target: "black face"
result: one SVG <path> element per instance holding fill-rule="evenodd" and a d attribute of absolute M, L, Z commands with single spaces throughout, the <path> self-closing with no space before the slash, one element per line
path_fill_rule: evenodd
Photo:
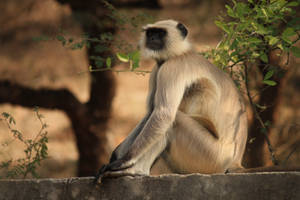
<path fill-rule="evenodd" d="M 161 50 L 163 49 L 165 44 L 165 40 L 167 33 L 165 29 L 159 28 L 148 28 L 146 31 L 146 47 L 153 50 Z"/>

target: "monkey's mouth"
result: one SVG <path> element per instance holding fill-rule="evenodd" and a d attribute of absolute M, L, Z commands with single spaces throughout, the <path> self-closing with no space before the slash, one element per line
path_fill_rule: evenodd
<path fill-rule="evenodd" d="M 163 44 L 160 42 L 152 41 L 150 42 L 146 42 L 146 47 L 152 50 L 157 50 L 155 51 L 159 50 L 162 50 L 163 48 Z"/>

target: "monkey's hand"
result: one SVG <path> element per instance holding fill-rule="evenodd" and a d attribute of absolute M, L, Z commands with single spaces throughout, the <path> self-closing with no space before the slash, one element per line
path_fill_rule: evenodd
<path fill-rule="evenodd" d="M 135 164 L 135 163 L 129 160 L 130 161 L 126 161 L 123 159 L 118 159 L 111 163 L 102 166 L 95 178 L 95 183 L 101 183 L 102 178 L 112 177 L 131 176 L 140 176 L 147 175 L 136 169 Z"/>

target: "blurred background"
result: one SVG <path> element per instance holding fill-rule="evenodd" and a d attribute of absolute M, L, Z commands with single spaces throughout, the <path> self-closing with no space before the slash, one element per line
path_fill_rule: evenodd
<path fill-rule="evenodd" d="M 134 32 L 118 29 L 118 24 L 110 23 L 105 26 L 96 26 L 97 21 L 107 21 L 108 10 L 100 1 L 60 0 L 10 0 L 0 2 L 0 113 L 5 112 L 10 113 L 16 121 L 15 128 L 21 132 L 25 138 L 31 138 L 39 132 L 40 124 L 33 110 L 35 106 L 40 107 L 39 112 L 44 116 L 43 121 L 49 125 L 47 129 L 49 139 L 48 148 L 49 158 L 42 162 L 37 171 L 41 177 L 64 177 L 93 175 L 96 169 L 108 161 L 111 152 L 127 135 L 135 126 L 145 113 L 145 106 L 149 74 L 141 75 L 130 72 L 117 73 L 111 72 L 97 72 L 89 73 L 88 67 L 96 62 L 88 56 L 96 52 L 91 48 L 85 48 L 73 50 L 54 37 L 62 33 L 77 38 L 86 33 L 92 36 L 108 30 L 115 34 L 115 37 L 136 46 L 140 27 Z M 153 17 L 154 21 L 164 19 L 173 19 L 183 22 L 190 30 L 190 38 L 198 51 L 203 52 L 216 46 L 222 37 L 221 31 L 214 23 L 218 15 L 225 11 L 224 6 L 230 1 L 220 0 L 159 0 L 155 1 L 121 0 L 112 2 L 116 8 L 129 17 L 141 13 L 145 13 Z M 300 131 L 300 76 L 299 59 L 291 58 L 289 69 L 284 79 L 278 87 L 277 93 L 270 93 L 269 97 L 274 100 L 273 111 L 269 116 L 273 124 L 268 133 L 276 154 L 281 161 L 289 157 L 287 164 L 300 164 Z M 0 162 L 13 158 L 23 157 L 24 146 L 16 141 L 12 141 L 10 131 L 3 119 L 0 123 Z M 253 160 L 246 165 L 252 167 L 266 165 L 271 165 L 270 157 L 263 138 L 248 137 L 253 147 L 247 147 L 246 152 Z M 151 70 L 154 63 L 150 61 L 141 61 L 142 70 Z M 44 41 L 37 41 L 33 39 L 41 36 L 47 36 L 51 38 Z M 123 69 L 128 65 L 116 63 L 115 69 Z M 248 107 L 250 126 L 253 121 L 252 113 Z M 259 149 L 259 156 L 254 152 Z M 101 54 L 114 53 L 109 51 Z"/>

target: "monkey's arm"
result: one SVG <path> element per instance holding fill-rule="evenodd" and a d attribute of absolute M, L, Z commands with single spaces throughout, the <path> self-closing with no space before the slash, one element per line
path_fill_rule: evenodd
<path fill-rule="evenodd" d="M 169 66 L 162 66 L 162 68 L 157 76 L 157 87 L 154 99 L 154 109 L 144 126 L 124 156 L 108 165 L 106 172 L 110 170 L 109 175 L 138 174 L 147 174 L 150 169 L 152 164 L 159 154 L 163 151 L 166 146 L 167 140 L 167 131 L 172 125 L 175 119 L 177 111 L 186 87 L 186 79 L 179 73 L 170 74 L 171 69 L 168 69 Z"/>
<path fill-rule="evenodd" d="M 113 152 L 110 158 L 109 164 L 110 163 L 111 163 L 118 159 L 119 159 L 125 155 L 130 147 L 132 143 L 133 143 L 137 136 L 141 131 L 145 125 L 147 121 L 150 116 L 151 113 L 148 113 L 137 125 L 134 129 L 123 142 L 119 144 Z"/>
<path fill-rule="evenodd" d="M 155 94 L 156 86 L 156 77 L 158 68 L 155 66 L 152 71 L 149 81 L 149 89 L 147 100 L 147 112 L 145 116 L 143 118 L 131 132 L 122 143 L 118 145 L 116 149 L 113 152 L 110 159 L 110 163 L 114 162 L 115 160 L 119 159 L 125 155 L 132 144 L 140 132 L 141 132 L 152 113 L 153 111 L 153 107 L 154 101 L 153 103 L 153 98 Z"/>

